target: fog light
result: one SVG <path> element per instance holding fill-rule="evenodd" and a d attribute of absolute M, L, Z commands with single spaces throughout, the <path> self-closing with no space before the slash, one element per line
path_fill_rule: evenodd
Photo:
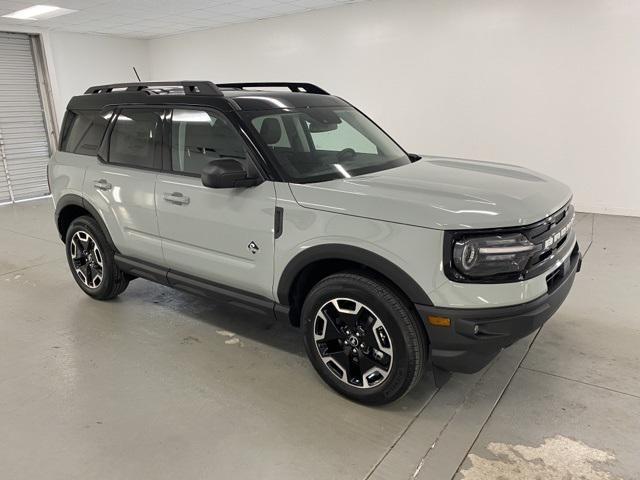
<path fill-rule="evenodd" d="M 452 324 L 450 319 L 446 317 L 434 316 L 427 316 L 429 323 L 435 326 L 448 327 Z"/>
<path fill-rule="evenodd" d="M 475 324 L 477 325 L 474 325 L 474 327 L 473 331 L 474 335 L 477 335 L 478 334 L 480 329 L 479 325 Z"/>

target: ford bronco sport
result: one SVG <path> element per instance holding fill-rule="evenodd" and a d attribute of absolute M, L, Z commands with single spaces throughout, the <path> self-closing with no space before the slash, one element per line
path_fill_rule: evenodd
<path fill-rule="evenodd" d="M 307 354 L 320 377 L 339 393 L 363 403 L 380 404 L 396 400 L 415 385 L 427 365 L 441 385 L 452 371 L 473 373 L 484 367 L 500 350 L 540 327 L 564 302 L 582 261 L 573 228 L 574 216 L 570 190 L 560 182 L 518 166 L 409 154 L 357 108 L 314 85 L 301 83 L 221 84 L 199 81 L 118 84 L 97 86 L 71 99 L 64 120 L 58 152 L 52 158 L 48 169 L 57 225 L 74 279 L 85 294 L 103 301 L 121 295 L 131 280 L 141 277 L 182 290 L 256 307 L 302 328 Z"/>

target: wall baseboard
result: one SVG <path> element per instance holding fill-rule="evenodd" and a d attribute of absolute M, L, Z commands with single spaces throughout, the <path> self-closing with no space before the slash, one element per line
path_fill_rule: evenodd
<path fill-rule="evenodd" d="M 633 209 L 616 207 L 600 206 L 574 204 L 576 211 L 586 213 L 605 214 L 610 215 L 623 216 L 636 217 L 640 217 L 640 209 Z"/>

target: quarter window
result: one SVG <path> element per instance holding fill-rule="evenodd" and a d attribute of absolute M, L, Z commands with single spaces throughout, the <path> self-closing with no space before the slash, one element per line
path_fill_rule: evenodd
<path fill-rule="evenodd" d="M 163 112 L 159 110 L 135 109 L 123 109 L 117 118 L 110 137 L 109 150 L 109 162 L 133 167 L 154 168 L 157 164 L 156 159 L 159 153 L 162 118 Z"/>
<path fill-rule="evenodd" d="M 241 138 L 232 125 L 221 115 L 213 112 L 189 109 L 174 109 L 172 117 L 172 171 L 199 175 L 206 164 L 212 160 L 223 158 L 234 158 L 244 162 L 247 158 L 247 152 Z"/>
<path fill-rule="evenodd" d="M 104 135 L 107 126 L 113 112 L 86 111 L 69 111 L 67 122 L 60 149 L 65 152 L 95 156 Z"/>

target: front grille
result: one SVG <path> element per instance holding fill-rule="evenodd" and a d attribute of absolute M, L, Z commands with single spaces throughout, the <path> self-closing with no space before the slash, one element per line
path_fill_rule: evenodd
<path fill-rule="evenodd" d="M 530 278 L 535 276 L 550 268 L 556 260 L 564 256 L 572 246 L 574 235 L 572 228 L 575 216 L 574 207 L 569 204 L 540 222 L 525 228 L 522 232 L 531 242 L 543 248 L 533 256 L 528 263 L 525 269 L 524 278 Z"/>

